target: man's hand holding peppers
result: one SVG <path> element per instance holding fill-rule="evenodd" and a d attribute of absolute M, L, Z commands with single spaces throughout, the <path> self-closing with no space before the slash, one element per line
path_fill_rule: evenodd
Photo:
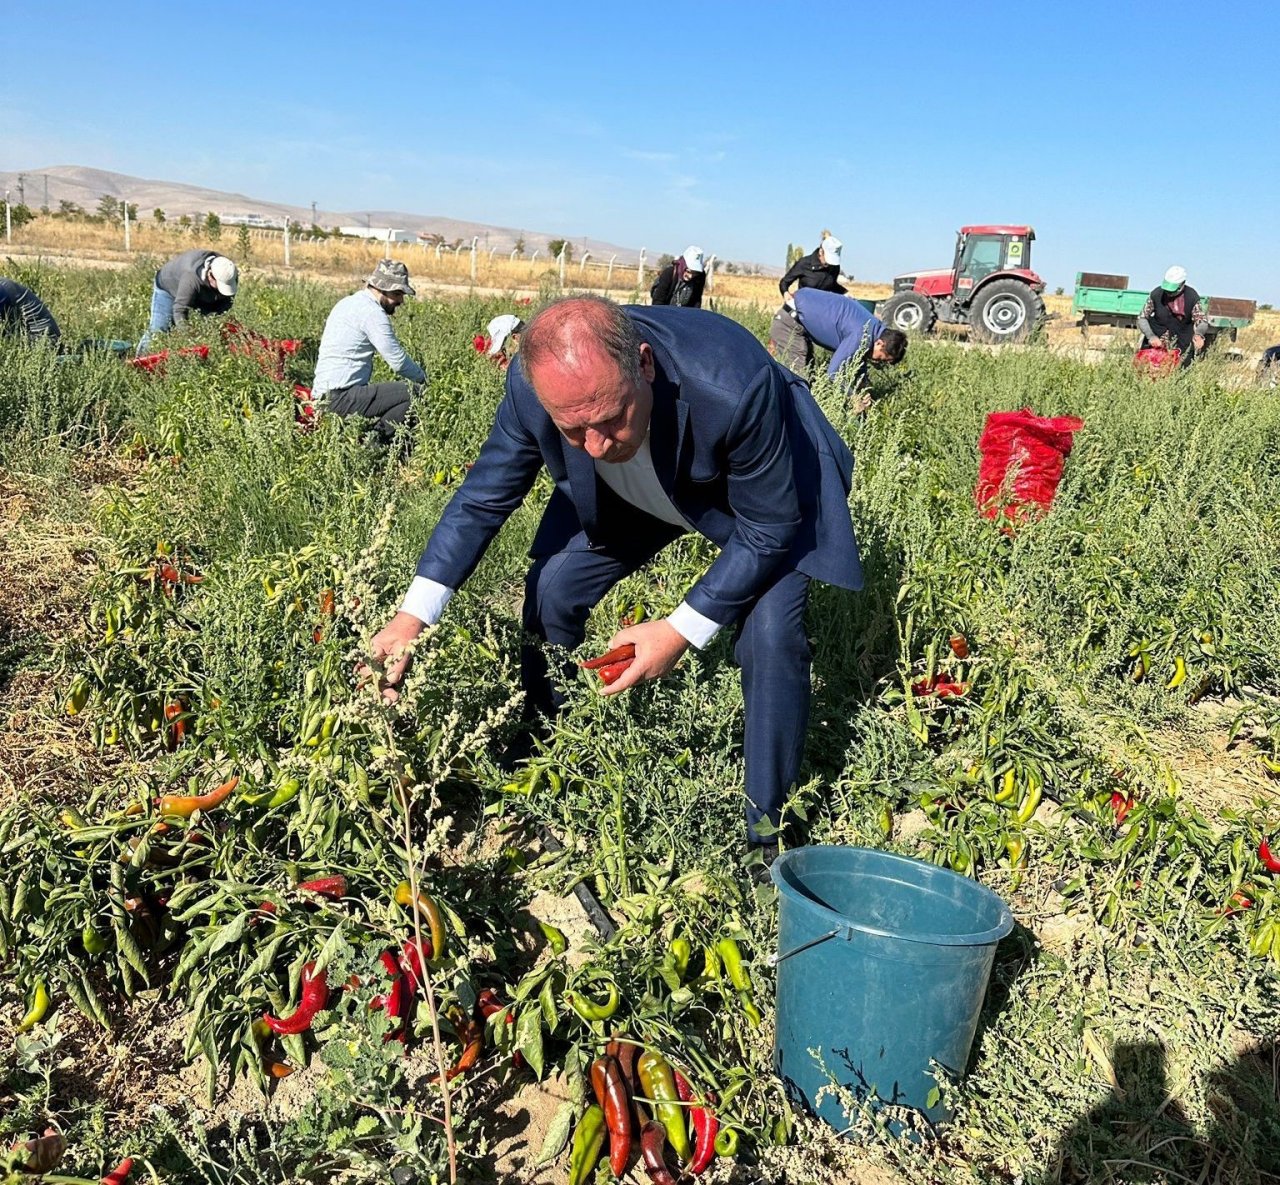
<path fill-rule="evenodd" d="M 395 702 L 399 697 L 398 687 L 411 663 L 411 645 L 418 638 L 425 627 L 423 622 L 414 615 L 401 610 L 371 639 L 371 659 L 385 663 L 381 684 L 383 698 L 388 702 Z M 362 683 L 369 679 L 372 672 L 362 663 L 357 666 L 357 676 Z"/>
<path fill-rule="evenodd" d="M 689 642 L 666 620 L 659 619 L 634 625 L 617 632 L 610 641 L 610 650 L 631 643 L 635 648 L 635 657 L 614 682 L 600 689 L 601 694 L 608 696 L 627 690 L 644 680 L 661 678 L 672 670 L 689 646 Z"/>

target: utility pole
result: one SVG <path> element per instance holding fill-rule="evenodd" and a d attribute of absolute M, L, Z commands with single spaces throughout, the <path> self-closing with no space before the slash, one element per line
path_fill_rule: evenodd
<path fill-rule="evenodd" d="M 10 190 L 5 190 L 4 196 L 5 210 L 5 232 L 6 242 L 11 242 L 11 229 L 10 206 L 9 200 L 10 194 Z"/>
<path fill-rule="evenodd" d="M 25 205 L 25 186 L 24 184 L 25 178 L 23 174 L 18 174 L 17 179 L 17 185 L 19 196 L 19 205 Z"/>
<path fill-rule="evenodd" d="M 44 183 L 44 209 L 48 211 L 49 204 L 48 177 L 46 173 L 43 177 Z"/>
<path fill-rule="evenodd" d="M 312 225 L 317 225 L 317 204 L 314 200 L 311 202 L 312 220 Z"/>

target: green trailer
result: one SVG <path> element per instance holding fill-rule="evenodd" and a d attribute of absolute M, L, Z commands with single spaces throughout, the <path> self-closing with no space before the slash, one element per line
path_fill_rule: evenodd
<path fill-rule="evenodd" d="M 1130 289 L 1128 276 L 1101 273 L 1077 272 L 1072 309 L 1083 332 L 1087 334 L 1090 327 L 1097 325 L 1136 329 L 1138 318 L 1150 293 L 1148 289 Z M 1207 305 L 1211 341 L 1224 332 L 1234 342 L 1238 330 L 1251 324 L 1256 314 L 1256 301 L 1208 296 Z"/>

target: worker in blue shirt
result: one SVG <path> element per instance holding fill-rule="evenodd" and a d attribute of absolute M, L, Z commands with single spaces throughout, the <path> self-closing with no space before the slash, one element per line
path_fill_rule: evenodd
<path fill-rule="evenodd" d="M 60 336 L 60 329 L 52 314 L 44 303 L 31 288 L 7 277 L 0 277 L 0 336 L 21 336 L 33 341 L 44 339 L 56 344 Z"/>
<path fill-rule="evenodd" d="M 793 371 L 803 374 L 812 361 L 814 343 L 832 351 L 833 356 L 826 372 L 834 379 L 844 370 L 841 380 L 851 393 L 865 385 L 869 365 L 895 365 L 906 355 L 907 337 L 900 331 L 887 327 L 858 301 L 849 297 L 815 288 L 801 288 L 789 296 L 771 325 L 770 352 Z"/>

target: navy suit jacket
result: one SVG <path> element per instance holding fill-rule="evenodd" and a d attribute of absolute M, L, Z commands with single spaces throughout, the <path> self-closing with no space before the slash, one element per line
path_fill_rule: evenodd
<path fill-rule="evenodd" d="M 629 306 L 625 310 L 656 358 L 650 443 L 656 473 L 667 495 L 695 530 L 721 547 L 720 553 L 685 599 L 693 609 L 721 625 L 734 621 L 783 571 L 796 570 L 828 583 L 856 590 L 862 586 L 861 566 L 847 501 L 852 479 L 852 457 L 843 440 L 822 413 L 805 383 L 776 362 L 746 328 L 717 314 L 690 308 Z M 556 485 L 533 543 L 533 556 L 557 552 L 579 531 L 600 546 L 634 537 L 638 515 L 652 525 L 656 520 L 620 500 L 598 478 L 592 458 L 566 441 L 542 407 L 519 365 L 512 365 L 490 435 L 456 495 L 446 507 L 419 562 L 417 574 L 455 589 L 470 575 L 503 523 L 525 499 L 544 465 Z"/>

